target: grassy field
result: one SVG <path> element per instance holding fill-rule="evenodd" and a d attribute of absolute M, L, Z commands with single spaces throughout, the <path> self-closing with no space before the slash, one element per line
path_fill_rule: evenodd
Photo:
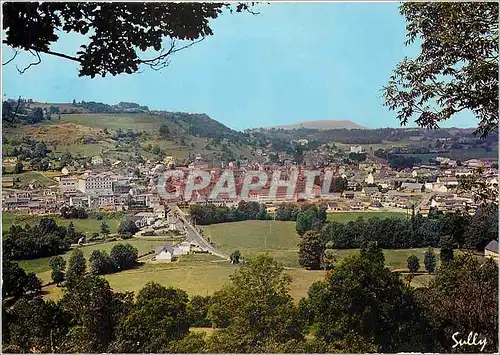
<path fill-rule="evenodd" d="M 298 257 L 297 255 L 299 238 L 295 231 L 295 222 L 275 221 L 244 221 L 240 222 L 235 222 L 216 224 L 203 227 L 206 235 L 221 250 L 229 254 L 238 249 L 244 257 L 250 257 L 254 255 L 267 253 L 282 263 L 287 266 L 298 266 Z"/>
<path fill-rule="evenodd" d="M 90 236 L 95 232 L 99 233 L 102 221 L 105 220 L 109 227 L 111 234 L 117 233 L 121 218 L 117 218 L 113 219 L 105 218 L 102 220 L 90 219 L 62 219 L 58 216 L 49 216 L 55 220 L 58 225 L 63 225 L 67 227 L 71 222 L 74 224 L 76 230 L 84 233 Z M 23 226 L 26 224 L 32 225 L 38 223 L 39 220 L 45 216 L 31 215 L 8 212 L 2 212 L 2 231 L 6 231 L 14 224 Z"/>
<path fill-rule="evenodd" d="M 154 250 L 158 246 L 162 246 L 165 242 L 161 240 L 129 239 L 131 240 L 107 242 L 108 243 L 95 244 L 83 247 L 81 249 L 87 261 L 94 249 L 105 250 L 109 253 L 113 246 L 120 243 L 129 243 L 138 249 L 138 254 L 140 255 Z M 45 283 L 50 281 L 50 270 L 49 261 L 50 257 L 44 258 L 30 260 L 23 260 L 19 261 L 19 265 L 24 268 L 26 272 L 35 272 L 42 280 Z M 62 255 L 66 259 L 68 259 L 71 253 L 71 249 L 70 251 Z"/>
<path fill-rule="evenodd" d="M 208 255 L 188 255 L 180 258 L 178 262 L 166 263 L 147 263 L 137 268 L 105 276 L 114 291 L 119 292 L 132 291 L 136 293 L 150 281 L 157 282 L 165 286 L 170 286 L 183 289 L 190 295 L 211 295 L 229 282 L 230 275 L 241 266 L 233 265 L 225 261 L 217 261 L 215 257 Z M 302 269 L 286 269 L 292 280 L 290 290 L 292 297 L 297 301 L 306 295 L 311 283 L 324 279 L 325 271 L 309 271 Z M 62 294 L 62 289 L 51 286 L 44 289 L 48 293 L 47 298 L 58 299 Z"/>
<path fill-rule="evenodd" d="M 346 223 L 357 219 L 361 217 L 365 219 L 376 217 L 381 219 L 386 218 L 407 218 L 406 214 L 401 212 L 379 212 L 375 211 L 371 212 L 366 211 L 354 212 L 333 212 L 327 214 L 327 221 L 333 221 L 342 223 Z"/>
<path fill-rule="evenodd" d="M 18 174 L 10 174 L 9 177 L 12 177 L 15 182 L 15 186 L 22 186 L 27 187 L 32 181 L 36 181 L 40 183 L 42 187 L 45 187 L 57 185 L 58 183 L 57 181 L 48 177 L 42 173 L 37 171 L 28 171 Z M 19 182 L 16 181 L 19 180 Z"/>
<path fill-rule="evenodd" d="M 72 123 L 90 127 L 96 127 L 104 129 L 105 128 L 115 130 L 120 129 L 124 131 L 130 130 L 135 131 L 157 132 L 162 121 L 162 117 L 143 114 L 131 114 L 121 113 L 119 114 L 63 114 L 60 121 L 54 121 L 55 124 L 62 123 Z"/>

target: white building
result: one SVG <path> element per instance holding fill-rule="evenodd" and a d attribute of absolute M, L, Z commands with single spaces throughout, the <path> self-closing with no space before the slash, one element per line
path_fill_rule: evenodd
<path fill-rule="evenodd" d="M 94 156 L 93 158 L 92 156 L 91 163 L 94 165 L 102 165 L 104 162 L 102 157 L 98 156 Z"/>
<path fill-rule="evenodd" d="M 168 243 L 162 247 L 158 247 L 154 250 L 156 251 L 155 260 L 160 261 L 164 261 L 171 262 L 174 257 L 174 248 Z"/>
<path fill-rule="evenodd" d="M 372 173 L 370 172 L 365 180 L 366 183 L 369 184 L 374 184 L 374 178 Z"/>
<path fill-rule="evenodd" d="M 78 181 L 76 178 L 66 177 L 61 177 L 59 183 L 59 189 L 61 193 L 70 193 L 77 192 L 78 188 Z"/>
<path fill-rule="evenodd" d="M 363 150 L 362 146 L 358 145 L 356 146 L 351 146 L 350 149 L 350 153 L 362 153 L 363 151 Z"/>

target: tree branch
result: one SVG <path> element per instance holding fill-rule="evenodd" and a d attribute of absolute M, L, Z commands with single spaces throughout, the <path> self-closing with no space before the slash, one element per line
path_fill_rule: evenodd
<path fill-rule="evenodd" d="M 20 52 L 16 49 L 14 54 L 12 58 L 6 62 L 1 64 L 3 65 L 1 66 L 9 64 L 12 61 L 16 58 L 19 53 Z"/>
<path fill-rule="evenodd" d="M 172 39 L 170 47 L 165 53 L 162 53 L 158 56 L 154 58 L 148 59 L 139 59 L 139 64 L 145 64 L 149 66 L 153 69 L 157 70 L 161 69 L 167 65 L 168 65 L 167 58 L 170 55 L 180 51 L 188 48 L 204 40 L 206 38 L 201 36 L 201 38 L 179 48 L 175 48 L 176 41 Z"/>
<path fill-rule="evenodd" d="M 39 52 L 67 59 L 81 63 L 81 61 L 79 58 L 70 56 L 62 53 L 55 52 L 48 50 L 43 49 L 35 47 L 32 47 L 28 48 L 21 48 L 28 51 L 33 50 L 37 52 Z M 5 40 L 3 40 L 3 44 L 9 45 L 7 41 Z"/>
<path fill-rule="evenodd" d="M 39 53 L 36 51 L 34 52 L 30 50 L 30 52 L 32 55 L 37 57 L 37 62 L 33 62 L 29 64 L 29 65 L 22 70 L 20 70 L 16 65 L 16 68 L 21 75 L 25 73 L 31 66 L 35 66 L 41 63 L 41 59 Z"/>

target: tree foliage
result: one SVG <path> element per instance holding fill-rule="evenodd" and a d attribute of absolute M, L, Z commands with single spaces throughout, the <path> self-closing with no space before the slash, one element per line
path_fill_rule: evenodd
<path fill-rule="evenodd" d="M 61 57 L 80 64 L 79 76 L 114 75 L 122 73 L 135 73 L 144 65 L 157 70 L 167 66 L 169 56 L 213 34 L 209 21 L 219 16 L 226 10 L 240 12 L 248 9 L 252 4 L 245 3 L 234 5 L 219 3 L 54 3 L 20 3 L 11 2 L 3 4 L 3 27 L 7 34 L 2 42 L 16 50 L 30 51 L 38 60 L 30 65 L 40 64 L 40 53 Z M 82 41 L 77 54 L 54 52 L 50 46 L 59 40 L 58 31 L 82 35 Z M 159 53 L 151 58 L 144 52 L 153 50 Z M 164 43 L 165 38 L 171 39 L 169 44 Z"/>
<path fill-rule="evenodd" d="M 214 294 L 208 317 L 217 325 L 225 327 L 216 334 L 211 340 L 211 350 L 219 352 L 252 352 L 256 347 L 261 346 L 270 341 L 280 344 L 288 340 L 294 339 L 298 340 L 302 339 L 301 326 L 297 316 L 297 310 L 289 293 L 290 277 L 284 273 L 283 267 L 267 256 L 260 255 L 255 260 L 251 260 L 231 276 L 231 283 Z"/>
<path fill-rule="evenodd" d="M 409 271 L 413 274 L 417 272 L 420 268 L 420 265 L 418 257 L 414 255 L 412 255 L 408 257 L 407 262 Z"/>
<path fill-rule="evenodd" d="M 430 283 L 429 287 L 421 290 L 418 299 L 431 326 L 432 335 L 437 341 L 437 347 L 433 352 L 449 352 L 454 343 L 452 336 L 455 332 L 459 332 L 458 338 L 465 339 L 471 330 L 478 333 L 480 338 L 486 338 L 488 342 L 483 352 L 493 352 L 498 351 L 498 267 L 494 260 L 488 259 L 482 261 L 472 254 L 456 255 L 455 259 L 441 267 L 434 280 Z M 461 347 L 457 351 L 466 352 L 480 352 L 480 347 Z"/>
<path fill-rule="evenodd" d="M 436 268 L 436 262 L 437 264 L 436 256 L 432 247 L 429 247 L 424 256 L 424 262 L 425 268 L 429 274 L 434 272 Z"/>
<path fill-rule="evenodd" d="M 471 110 L 479 121 L 476 132 L 485 138 L 490 131 L 497 131 L 498 121 L 498 24 L 499 7 L 497 3 L 449 3 L 403 3 L 399 10 L 406 20 L 407 39 L 406 45 L 420 44 L 420 53 L 414 58 L 404 58 L 391 75 L 388 85 L 384 89 L 385 105 L 398 112 L 397 117 L 404 126 L 412 118 L 420 127 L 437 128 L 440 122 L 447 120 L 464 110 Z"/>

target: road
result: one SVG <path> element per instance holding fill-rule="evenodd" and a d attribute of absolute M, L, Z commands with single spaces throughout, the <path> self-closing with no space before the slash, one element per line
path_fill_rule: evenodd
<path fill-rule="evenodd" d="M 229 259 L 229 256 L 223 253 L 216 249 L 213 245 L 206 241 L 203 237 L 189 222 L 186 218 L 184 212 L 175 205 L 171 205 L 171 211 L 183 222 L 187 235 L 187 240 L 197 244 L 203 249 L 208 251 L 209 253 L 220 257 L 225 259 Z"/>

